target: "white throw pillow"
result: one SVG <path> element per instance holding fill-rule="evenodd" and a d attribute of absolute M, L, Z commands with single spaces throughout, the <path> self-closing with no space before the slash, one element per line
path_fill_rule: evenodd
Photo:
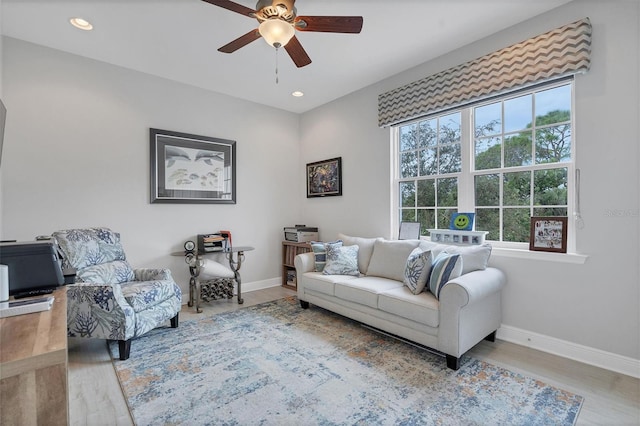
<path fill-rule="evenodd" d="M 359 276 L 358 263 L 358 252 L 359 248 L 357 245 L 347 246 L 342 246 L 331 245 L 327 246 L 326 261 L 322 274 L 326 275 L 348 275 Z"/>
<path fill-rule="evenodd" d="M 338 234 L 338 239 L 343 241 L 343 245 L 346 246 L 356 245 L 359 247 L 358 256 L 358 266 L 360 273 L 367 274 L 368 269 L 373 251 L 375 241 L 383 239 L 381 238 L 369 238 L 355 237 L 342 234 Z"/>
<path fill-rule="evenodd" d="M 460 254 L 462 259 L 463 267 L 461 275 L 474 271 L 486 269 L 491 253 L 492 247 L 489 243 L 477 246 L 446 246 L 444 252 L 451 254 Z"/>
<path fill-rule="evenodd" d="M 420 240 L 379 240 L 374 242 L 374 249 L 368 269 L 367 275 L 387 278 L 403 282 L 405 269 L 407 260 L 412 251 L 418 246 Z"/>
<path fill-rule="evenodd" d="M 442 288 L 451 280 L 460 276 L 464 263 L 460 254 L 450 254 L 443 252 L 435 258 L 431 271 L 429 282 L 428 284 L 430 292 L 438 299 Z"/>
<path fill-rule="evenodd" d="M 423 251 L 419 246 L 411 252 L 407 260 L 404 276 L 404 284 L 410 289 L 413 294 L 420 294 L 425 289 L 430 275 L 432 264 L 431 251 Z"/>

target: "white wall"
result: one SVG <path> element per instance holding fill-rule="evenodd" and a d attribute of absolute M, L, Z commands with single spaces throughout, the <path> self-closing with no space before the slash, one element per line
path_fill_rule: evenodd
<path fill-rule="evenodd" d="M 2 169 L 3 173 L 2 236 L 7 239 L 32 240 L 35 236 L 73 227 L 107 226 L 121 233 L 128 259 L 134 267 L 169 266 L 183 290 L 188 289 L 187 268 L 182 258 L 170 256 L 171 252 L 181 250 L 184 241 L 202 233 L 231 230 L 235 245 L 252 245 L 257 250 L 247 253 L 242 269 L 243 283 L 279 284 L 282 227 L 299 222 L 298 207 L 292 197 L 302 186 L 302 179 L 291 161 L 299 156 L 297 115 L 233 98 L 10 38 L 4 38 L 4 98 L 8 113 Z M 236 205 L 196 204 L 150 204 L 150 127 L 233 140 L 237 141 L 237 201 Z"/>
<path fill-rule="evenodd" d="M 571 3 L 364 89 L 304 114 L 301 120 L 301 164 L 337 156 L 343 156 L 344 196 L 327 199 L 301 199 L 305 222 L 320 225 L 324 239 L 336 238 L 338 232 L 366 236 L 393 236 L 398 231 L 389 229 L 390 189 L 390 131 L 377 129 L 377 95 L 384 92 L 555 28 L 588 16 L 593 24 L 592 66 L 589 73 L 576 77 L 576 134 L 577 165 L 582 171 L 582 210 L 585 226 L 577 231 L 577 251 L 590 256 L 585 264 L 570 264 L 492 256 L 492 264 L 504 270 L 509 278 L 503 297 L 503 325 L 531 333 L 531 337 L 541 335 L 634 359 L 640 359 L 639 222 L 638 172 L 640 155 L 638 150 L 639 84 L 639 4 L 635 1 L 598 2 L 580 1 Z"/>

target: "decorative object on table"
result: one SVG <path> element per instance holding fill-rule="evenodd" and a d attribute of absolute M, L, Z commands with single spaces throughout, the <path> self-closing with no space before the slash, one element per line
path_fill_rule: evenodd
<path fill-rule="evenodd" d="M 316 241 L 319 239 L 318 228 L 316 227 L 308 227 L 305 225 L 296 225 L 293 227 L 285 227 L 284 232 L 285 240 L 295 242 L 305 242 Z"/>
<path fill-rule="evenodd" d="M 219 1 L 203 0 L 209 3 L 257 20 L 259 24 L 258 28 L 252 30 L 218 49 L 221 53 L 231 53 L 262 37 L 268 44 L 276 49 L 283 47 L 298 68 L 311 64 L 311 60 L 295 35 L 295 30 L 309 32 L 324 32 L 353 34 L 360 33 L 364 19 L 360 16 L 297 16 L 297 10 L 294 6 L 296 0 L 282 0 L 277 2 L 269 0 L 258 0 L 255 10 L 229 0 Z"/>
<path fill-rule="evenodd" d="M 419 239 L 420 237 L 420 232 L 421 226 L 420 222 L 407 222 L 403 221 L 400 225 L 399 235 L 398 240 Z"/>
<path fill-rule="evenodd" d="M 235 204 L 236 196 L 236 141 L 227 140 L 211 137 L 188 134 L 150 128 L 151 175 L 151 203 L 212 203 Z"/>
<path fill-rule="evenodd" d="M 531 217 L 530 234 L 530 245 L 529 249 L 533 251 L 541 251 L 567 253 L 567 237 L 568 217 Z"/>
<path fill-rule="evenodd" d="M 474 223 L 475 213 L 453 213 L 451 219 L 449 229 L 453 230 L 466 231 L 474 231 Z"/>
<path fill-rule="evenodd" d="M 578 416 L 583 397 L 519 373 L 467 356 L 463 357 L 459 371 L 453 372 L 444 367 L 441 356 L 362 327 L 360 323 L 322 309 L 300 310 L 294 297 L 184 322 L 176 333 L 163 333 L 159 330 L 138 342 L 147 357 L 140 357 L 114 366 L 135 424 L 205 424 L 219 418 L 230 424 L 399 424 L 404 419 L 406 424 L 484 425 L 572 425 Z M 184 370 L 176 367 L 177 361 L 198 370 L 197 374 L 185 374 Z"/>
<path fill-rule="evenodd" d="M 342 196 L 341 157 L 306 164 L 307 188 L 307 198 L 333 196 Z"/>
<path fill-rule="evenodd" d="M 63 267 L 71 267 L 76 269 L 76 284 L 67 285 L 67 319 L 68 333 L 70 337 L 98 338 L 118 341 L 121 361 L 128 359 L 132 340 L 163 324 L 170 320 L 172 328 L 177 328 L 182 296 L 181 290 L 173 279 L 169 269 L 133 269 L 127 261 L 125 253 L 120 241 L 120 234 L 106 228 L 91 228 L 54 231 L 53 236 L 58 243 L 63 254 Z"/>
<path fill-rule="evenodd" d="M 201 234 L 197 235 L 198 249 L 199 253 L 220 252 L 224 252 L 228 251 L 231 247 L 228 238 L 220 232 L 216 233 L 206 234 Z"/>
<path fill-rule="evenodd" d="M 470 245 L 480 245 L 484 244 L 486 235 L 488 234 L 488 231 L 462 231 L 447 229 L 429 229 L 430 237 L 432 242 L 449 244 Z"/>

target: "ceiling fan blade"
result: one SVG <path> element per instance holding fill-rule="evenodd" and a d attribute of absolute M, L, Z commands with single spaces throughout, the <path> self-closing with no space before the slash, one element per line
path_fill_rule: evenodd
<path fill-rule="evenodd" d="M 360 33 L 363 25 L 363 18 L 360 16 L 298 16 L 295 20 L 295 28 L 301 31 L 323 32 L 344 33 Z"/>
<path fill-rule="evenodd" d="M 257 29 L 253 29 L 244 35 L 219 48 L 218 51 L 225 53 L 232 53 L 239 49 L 256 40 L 262 37 Z"/>
<path fill-rule="evenodd" d="M 221 7 L 228 10 L 247 16 L 253 18 L 256 11 L 254 10 L 229 0 L 201 0 L 210 4 Z"/>
<path fill-rule="evenodd" d="M 297 67 L 300 68 L 310 64 L 312 62 L 308 55 L 300 43 L 297 37 L 293 36 L 293 37 L 284 47 L 287 52 Z"/>

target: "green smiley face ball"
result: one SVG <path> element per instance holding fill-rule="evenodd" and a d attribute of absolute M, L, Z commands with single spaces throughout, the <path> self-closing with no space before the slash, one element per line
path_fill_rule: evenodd
<path fill-rule="evenodd" d="M 456 229 L 461 230 L 465 229 L 469 224 L 469 217 L 466 215 L 460 215 L 456 217 L 454 221 L 454 225 Z"/>

